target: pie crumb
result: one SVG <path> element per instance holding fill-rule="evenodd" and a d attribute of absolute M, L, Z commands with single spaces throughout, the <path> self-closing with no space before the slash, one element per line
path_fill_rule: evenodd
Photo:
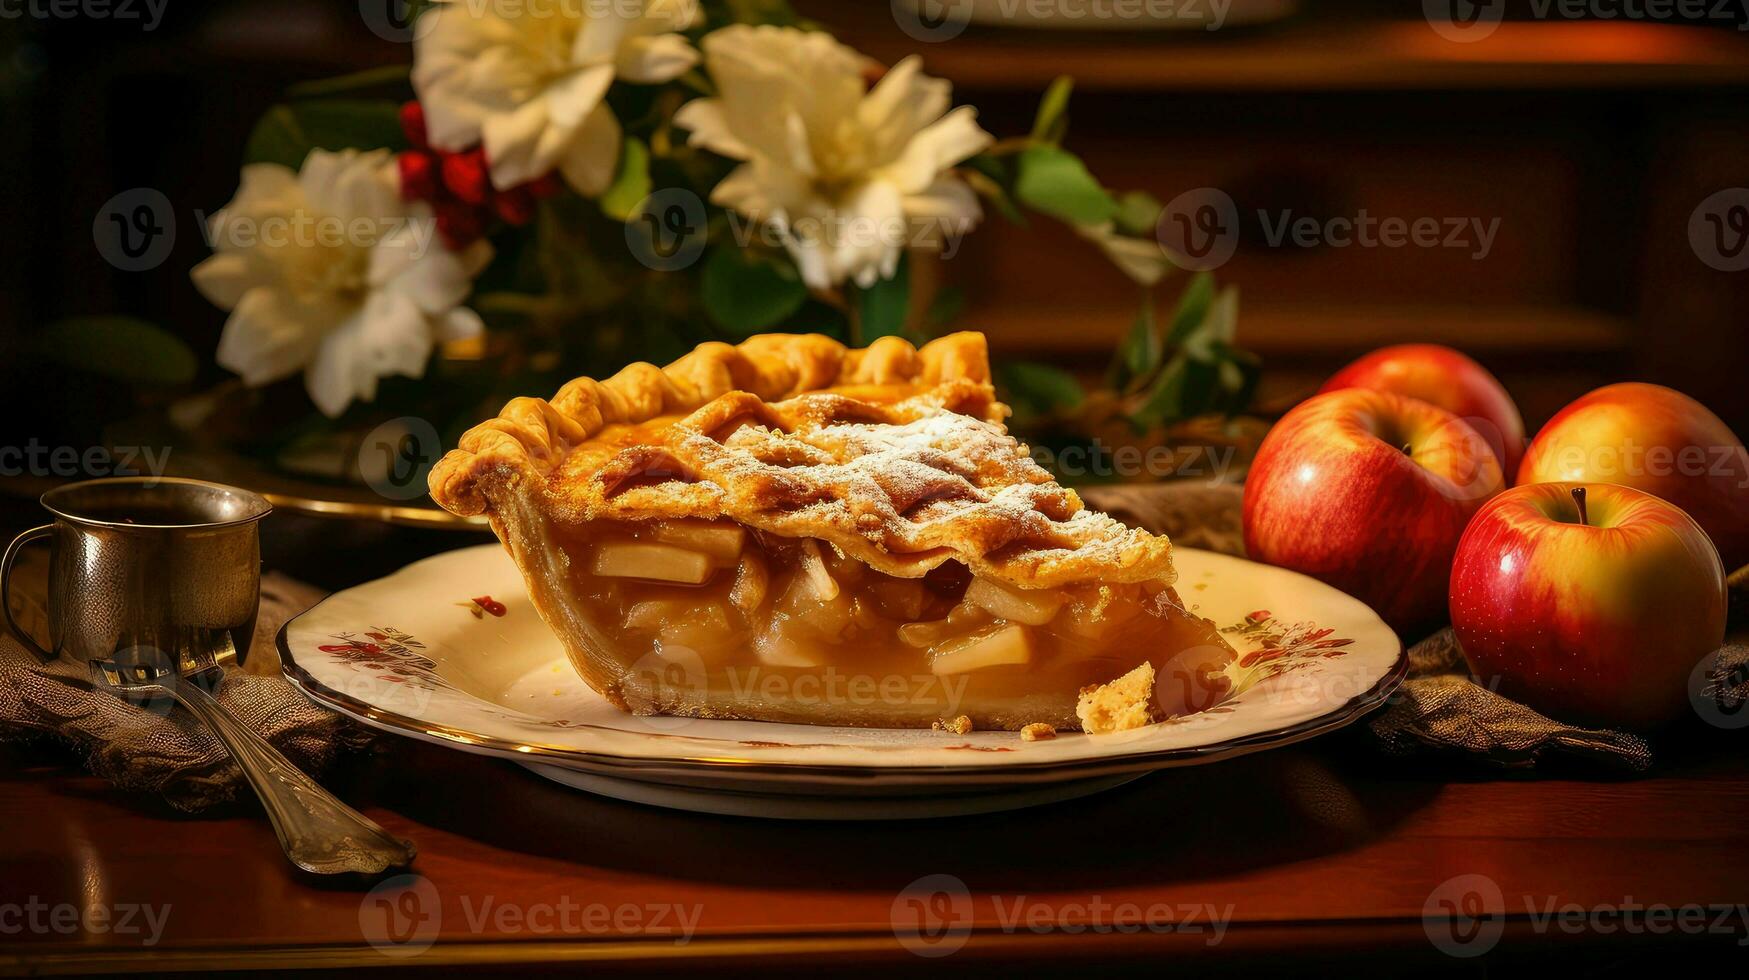
<path fill-rule="evenodd" d="M 1144 727 L 1155 722 L 1153 706 L 1155 681 L 1155 672 L 1151 663 L 1144 662 L 1121 677 L 1105 684 L 1086 687 L 1080 691 L 1076 711 L 1086 734 L 1102 734 Z"/>
<path fill-rule="evenodd" d="M 1056 738 L 1056 729 L 1050 724 L 1041 722 L 1026 725 L 1020 731 L 1020 736 L 1023 741 L 1035 741 L 1052 739 Z"/>
<path fill-rule="evenodd" d="M 938 719 L 933 723 L 932 728 L 938 731 L 946 731 L 958 735 L 964 735 L 970 733 L 973 729 L 972 720 L 967 716 L 962 714 L 950 720 Z"/>

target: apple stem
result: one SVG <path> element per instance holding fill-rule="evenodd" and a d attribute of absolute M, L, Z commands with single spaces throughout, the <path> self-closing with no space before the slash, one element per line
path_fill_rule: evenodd
<path fill-rule="evenodd" d="M 1588 518 L 1586 502 L 1586 491 L 1584 487 L 1575 487 L 1571 489 L 1571 494 L 1576 504 L 1581 525 L 1588 525 Z"/>
<path fill-rule="evenodd" d="M 1401 448 L 1401 450 L 1405 455 L 1412 456 L 1412 445 L 1406 442 Z"/>

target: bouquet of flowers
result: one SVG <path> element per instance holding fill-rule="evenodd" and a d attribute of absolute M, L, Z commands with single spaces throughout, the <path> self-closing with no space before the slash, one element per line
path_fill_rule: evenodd
<path fill-rule="evenodd" d="M 859 345 L 890 333 L 922 338 L 960 325 L 957 290 L 912 291 L 911 263 L 980 225 L 989 210 L 1020 227 L 1040 218 L 1068 223 L 1140 285 L 1144 307 L 1099 392 L 1051 365 L 1003 363 L 999 379 L 1024 424 L 1080 436 L 1119 420 L 1136 434 L 1247 406 L 1256 362 L 1233 344 L 1237 295 L 1195 278 L 1168 322 L 1155 322 L 1150 292 L 1171 267 L 1153 232 L 1162 207 L 1150 194 L 1107 190 L 1065 145 L 1071 82 L 1061 78 L 1044 93 L 1031 133 L 996 139 L 915 56 L 882 67 L 772 0 L 581 0 L 508 4 L 457 0 L 424 4 L 413 27 L 413 63 L 299 86 L 253 130 L 235 197 L 209 220 L 214 253 L 191 272 L 202 294 L 229 312 L 216 360 L 242 380 L 226 397 L 259 399 L 258 388 L 301 374 L 314 414 L 282 426 L 251 426 L 257 449 L 289 459 L 342 429 L 409 412 L 452 430 L 512 395 L 549 391 L 571 376 L 614 371 L 633 359 L 663 362 L 705 341 L 772 331 L 822 332 Z M 211 396 L 188 417 L 223 416 Z"/>

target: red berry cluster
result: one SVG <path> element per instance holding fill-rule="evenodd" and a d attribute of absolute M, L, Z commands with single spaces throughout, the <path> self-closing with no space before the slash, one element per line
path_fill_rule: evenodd
<path fill-rule="evenodd" d="M 552 173 L 503 191 L 492 188 L 483 146 L 453 152 L 435 149 L 428 141 L 423 108 L 417 101 L 409 101 L 402 106 L 399 114 L 401 125 L 412 149 L 397 156 L 402 199 L 424 200 L 434 208 L 438 232 L 450 249 L 462 249 L 481 237 L 494 217 L 512 226 L 525 225 L 532 217 L 536 200 L 552 197 L 562 189 L 559 181 Z"/>

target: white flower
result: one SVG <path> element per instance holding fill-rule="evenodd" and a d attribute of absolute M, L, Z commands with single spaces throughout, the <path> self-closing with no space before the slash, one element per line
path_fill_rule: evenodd
<path fill-rule="evenodd" d="M 417 38 L 412 81 L 424 109 L 430 142 L 439 149 L 454 151 L 482 142 L 494 186 L 503 190 L 558 170 L 575 189 L 589 197 L 600 194 L 612 181 L 621 146 L 621 128 L 603 97 L 616 77 L 636 83 L 665 83 L 695 66 L 699 56 L 680 33 L 698 16 L 698 0 L 581 0 L 503 4 L 458 0 L 430 10 Z"/>
<path fill-rule="evenodd" d="M 401 200 L 393 157 L 387 150 L 312 151 L 298 173 L 276 163 L 244 166 L 237 196 L 208 222 L 215 253 L 191 270 L 195 285 L 212 303 L 230 311 L 218 347 L 217 362 L 254 387 L 305 369 L 307 390 L 320 411 L 335 417 L 354 399 L 374 399 L 378 378 L 391 374 L 421 377 L 435 343 L 477 335 L 483 329 L 478 315 L 460 304 L 469 293 L 472 279 L 491 259 L 490 247 L 482 241 L 457 254 L 434 242 L 435 221 L 428 205 Z"/>
<path fill-rule="evenodd" d="M 915 56 L 897 63 L 871 90 L 864 79 L 865 59 L 826 34 L 776 27 L 735 25 L 712 33 L 703 40 L 707 68 L 720 97 L 690 101 L 676 114 L 676 124 L 691 130 L 690 142 L 745 163 L 727 176 L 712 192 L 712 201 L 780 231 L 808 286 L 822 290 L 848 278 L 865 287 L 894 274 L 905 243 L 934 244 L 969 230 L 982 215 L 974 191 L 948 169 L 988 146 L 992 137 L 977 125 L 971 107 L 950 108 L 951 85 L 923 75 Z"/>

